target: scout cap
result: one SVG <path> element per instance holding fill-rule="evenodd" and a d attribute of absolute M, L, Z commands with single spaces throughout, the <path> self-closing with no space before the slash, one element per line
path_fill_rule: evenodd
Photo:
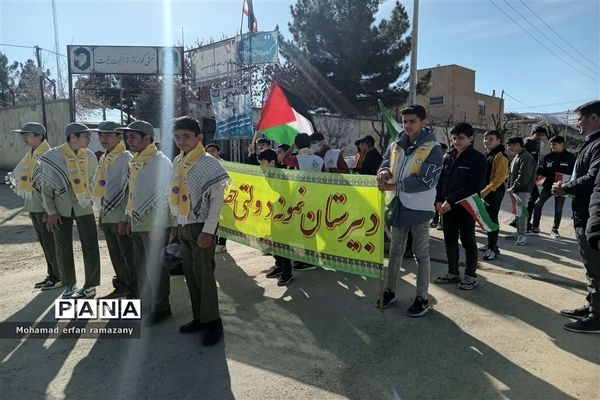
<path fill-rule="evenodd" d="M 38 135 L 46 136 L 47 134 L 46 130 L 42 124 L 35 122 L 27 122 L 21 129 L 13 130 L 11 131 L 13 132 L 17 132 L 21 134 L 28 133 L 32 133 Z"/>
<path fill-rule="evenodd" d="M 65 135 L 67 139 L 69 139 L 71 134 L 78 134 L 82 133 L 87 132 L 90 130 L 86 125 L 79 123 L 74 122 L 69 124 L 65 127 Z"/>
<path fill-rule="evenodd" d="M 104 121 L 100 123 L 99 123 L 97 128 L 89 130 L 91 131 L 103 133 L 109 133 L 113 132 L 122 133 L 118 130 L 123 127 L 119 124 L 115 122 L 111 121 Z"/>
<path fill-rule="evenodd" d="M 119 131 L 123 131 L 127 132 L 131 131 L 140 133 L 144 135 L 151 136 L 149 137 L 154 138 L 154 129 L 152 125 L 145 121 L 139 120 L 131 123 L 126 127 L 118 128 Z"/>

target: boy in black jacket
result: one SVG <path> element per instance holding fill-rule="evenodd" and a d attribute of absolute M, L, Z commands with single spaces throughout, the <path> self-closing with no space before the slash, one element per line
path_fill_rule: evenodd
<path fill-rule="evenodd" d="M 588 294 L 586 298 L 588 302 L 585 306 L 571 310 L 561 310 L 561 315 L 577 320 L 564 325 L 565 329 L 576 332 L 589 333 L 600 333 L 600 252 L 593 250 L 590 246 L 586 232 L 586 226 L 590 218 L 589 209 L 591 196 L 594 191 L 594 185 L 600 169 L 600 101 L 596 100 L 582 105 L 575 110 L 577 117 L 577 125 L 585 139 L 583 143 L 578 150 L 574 171 L 574 175 L 569 182 L 555 182 L 552 188 L 552 194 L 559 196 L 569 194 L 574 196 L 572 202 L 574 226 L 577 240 L 588 280 Z"/>
<path fill-rule="evenodd" d="M 448 272 L 433 281 L 439 284 L 460 282 L 458 288 L 466 290 L 472 289 L 478 284 L 476 272 L 478 253 L 475 237 L 475 222 L 466 209 L 455 203 L 478 192 L 484 187 L 486 163 L 485 157 L 473 147 L 474 130 L 469 123 L 459 123 L 451 131 L 452 141 L 454 148 L 444 159 L 442 173 L 437 188 L 436 209 L 444 218 L 443 230 L 448 262 Z M 459 236 L 466 255 L 466 267 L 464 279 L 460 280 L 458 264 L 459 258 L 459 249 L 458 244 Z"/>
<path fill-rule="evenodd" d="M 545 203 L 552 195 L 551 191 L 553 183 L 559 181 L 567 181 L 573 171 L 575 160 L 574 155 L 565 150 L 564 141 L 564 137 L 560 136 L 554 136 L 549 140 L 551 152 L 544 157 L 541 165 L 538 169 L 538 174 L 545 177 L 540 195 L 535 204 L 533 216 L 532 233 L 539 233 L 539 228 L 542 210 Z M 562 217 L 562 213 L 565 200 L 565 196 L 554 196 L 555 213 L 554 214 L 554 223 L 552 227 L 551 234 L 552 238 L 560 238 L 559 228 Z"/>

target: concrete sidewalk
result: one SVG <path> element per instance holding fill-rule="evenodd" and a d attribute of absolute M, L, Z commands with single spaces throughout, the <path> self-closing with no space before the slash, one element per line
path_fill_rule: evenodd
<path fill-rule="evenodd" d="M 296 280 L 287 288 L 278 287 L 275 280 L 264 278 L 274 259 L 247 247 L 228 242 L 229 253 L 218 255 L 217 274 L 225 333 L 225 342 L 213 348 L 202 348 L 199 335 L 180 335 L 177 327 L 192 318 L 184 277 L 176 276 L 171 279 L 171 303 L 174 316 L 159 326 L 144 329 L 140 340 L 27 340 L 5 339 L 0 341 L 0 392 L 3 399 L 404 399 L 600 399 L 600 336 L 569 333 L 561 327 L 567 320 L 558 314 L 558 309 L 582 306 L 585 294 L 584 276 L 570 220 L 570 205 L 566 205 L 561 240 L 553 240 L 546 234 L 530 238 L 524 249 L 500 238 L 502 257 L 490 263 L 481 262 L 480 287 L 466 293 L 453 286 L 430 285 L 430 300 L 435 308 L 423 318 L 411 319 L 404 314 L 415 294 L 415 262 L 407 258 L 397 292 L 398 302 L 382 314 L 374 306 L 380 284 L 376 280 L 323 270 L 296 272 Z M 42 292 L 32 289 L 33 282 L 44 276 L 45 265 L 27 215 L 19 211 L 20 201 L 6 186 L 0 184 L 0 256 L 1 284 L 0 321 L 54 321 L 53 301 L 61 290 Z M 112 271 L 104 240 L 101 242 L 102 282 L 98 295 L 109 293 Z M 432 257 L 445 259 L 440 232 L 432 229 Z M 445 264 L 432 263 L 432 279 L 446 270 Z M 76 241 L 78 276 L 83 278 L 83 266 Z M 549 215 L 544 215 L 542 229 L 549 233 Z M 500 219 L 510 218 L 506 211 Z"/>

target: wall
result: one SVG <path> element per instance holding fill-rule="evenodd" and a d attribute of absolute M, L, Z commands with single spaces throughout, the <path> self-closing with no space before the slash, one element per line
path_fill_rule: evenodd
<path fill-rule="evenodd" d="M 27 150 L 26 146 L 22 141 L 18 133 L 10 132 L 14 129 L 20 129 L 25 123 L 34 121 L 37 122 L 42 122 L 42 116 L 41 105 L 32 105 L 20 106 L 0 109 L 0 168 L 5 169 L 12 169 L 23 157 Z M 48 140 L 51 146 L 56 146 L 60 144 L 64 141 L 63 135 L 64 127 L 70 122 L 69 115 L 69 105 L 68 100 L 47 101 L 46 105 Z"/>

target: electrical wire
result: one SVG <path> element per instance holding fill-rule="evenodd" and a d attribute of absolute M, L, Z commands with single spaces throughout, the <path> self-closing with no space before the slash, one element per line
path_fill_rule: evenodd
<path fill-rule="evenodd" d="M 588 58 L 576 48 L 572 45 L 562 36 L 557 32 L 548 24 L 532 9 L 522 0 L 519 1 L 530 11 L 536 16 L 539 21 L 540 21 L 551 31 L 558 37 L 566 44 L 570 47 L 582 57 L 593 65 L 598 68 L 600 68 L 600 66 L 593 61 Z"/>
<path fill-rule="evenodd" d="M 543 43 L 534 36 L 528 31 L 518 22 L 507 13 L 499 6 L 492 0 L 487 0 L 491 3 L 524 32 L 539 44 L 551 53 L 573 69 L 578 72 L 582 75 L 596 82 L 600 83 L 600 81 L 598 78 L 591 76 L 574 66 Z"/>
<path fill-rule="evenodd" d="M 587 69 L 593 74 L 598 74 L 598 70 L 590 67 L 584 64 L 581 64 L 577 58 L 573 56 L 562 47 L 549 37 L 536 26 L 527 18 L 522 14 L 506 0 L 503 0 L 507 5 L 527 23 L 540 34 L 546 39 L 559 49 L 567 56 L 573 61 L 579 65 Z"/>

